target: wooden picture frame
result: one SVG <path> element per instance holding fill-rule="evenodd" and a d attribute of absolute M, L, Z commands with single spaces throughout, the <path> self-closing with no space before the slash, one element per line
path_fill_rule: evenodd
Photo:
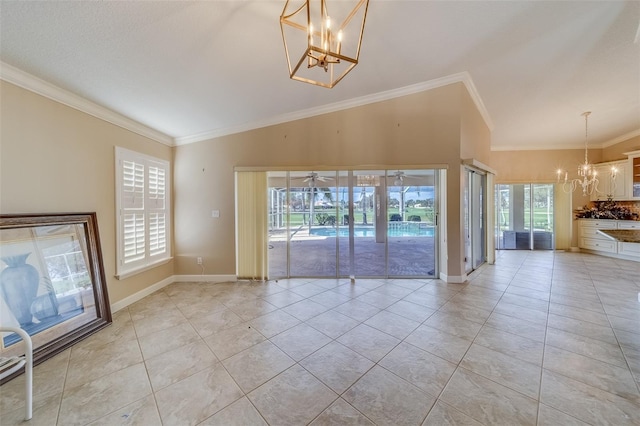
<path fill-rule="evenodd" d="M 0 324 L 4 326 L 18 326 L 29 334 L 33 342 L 34 365 L 44 361 L 106 326 L 112 321 L 106 285 L 96 213 L 62 213 L 48 214 L 0 215 Z M 23 341 L 14 333 L 1 333 L 0 338 L 0 356 L 5 357 L 22 355 L 24 351 Z"/>

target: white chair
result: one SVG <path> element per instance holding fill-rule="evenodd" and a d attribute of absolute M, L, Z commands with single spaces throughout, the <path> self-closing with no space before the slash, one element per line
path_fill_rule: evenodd
<path fill-rule="evenodd" d="M 0 373 L 0 379 L 7 377 L 24 366 L 25 368 L 25 386 L 26 390 L 25 409 L 25 420 L 30 420 L 32 417 L 32 407 L 33 357 L 33 352 L 32 341 L 28 333 L 20 328 L 14 327 L 0 326 L 0 332 L 12 332 L 16 333 L 21 337 L 25 344 L 25 355 L 13 360 L 9 362 L 10 367 Z"/>

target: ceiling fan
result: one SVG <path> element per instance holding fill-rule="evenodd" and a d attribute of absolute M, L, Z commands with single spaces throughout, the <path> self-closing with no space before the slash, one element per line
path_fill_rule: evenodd
<path fill-rule="evenodd" d="M 325 182 L 331 180 L 333 180 L 333 178 L 321 176 L 314 172 L 311 172 L 304 180 L 303 182 L 308 182 L 308 186 L 311 187 L 315 187 L 317 181 L 318 182 Z"/>
<path fill-rule="evenodd" d="M 393 174 L 394 178 L 395 176 L 394 182 L 394 186 L 403 186 L 403 183 L 405 175 L 404 172 L 398 170 L 398 171 Z"/>

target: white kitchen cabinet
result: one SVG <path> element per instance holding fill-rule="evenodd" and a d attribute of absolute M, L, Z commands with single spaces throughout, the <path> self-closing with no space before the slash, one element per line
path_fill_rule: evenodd
<path fill-rule="evenodd" d="M 633 257 L 637 257 L 640 261 L 640 243 L 618 242 L 617 253 L 623 255 Z"/>
<path fill-rule="evenodd" d="M 618 228 L 616 229 L 635 229 L 640 230 L 640 221 L 619 221 L 617 222 Z"/>
<path fill-rule="evenodd" d="M 580 219 L 578 226 L 578 244 L 581 249 L 597 254 L 640 261 L 640 243 L 624 242 L 620 242 L 599 233 L 598 230 L 640 230 L 640 221 L 620 220 Z"/>
<path fill-rule="evenodd" d="M 591 194 L 590 201 L 604 201 L 609 199 L 616 200 L 625 200 L 629 199 L 629 192 L 630 188 L 628 182 L 628 178 L 629 160 L 620 160 L 611 162 L 594 164 L 594 169 L 596 170 L 599 183 L 596 191 Z M 613 178 L 612 170 L 615 170 L 615 178 Z"/>
<path fill-rule="evenodd" d="M 617 253 L 617 246 L 616 242 L 607 237 L 602 235 L 597 232 L 600 229 L 607 229 L 611 230 L 618 229 L 618 221 L 612 220 L 604 220 L 582 219 L 579 221 L 578 234 L 578 242 L 580 248 L 590 250 L 611 253 Z"/>

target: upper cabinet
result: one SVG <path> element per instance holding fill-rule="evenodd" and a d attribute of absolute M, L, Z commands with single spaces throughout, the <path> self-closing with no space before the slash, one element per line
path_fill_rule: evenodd
<path fill-rule="evenodd" d="M 597 188 L 590 196 L 590 201 L 604 201 L 609 199 L 617 201 L 634 200 L 640 200 L 640 150 L 629 152 L 623 154 L 628 156 L 628 160 L 621 160 L 603 163 L 594 164 L 599 182 Z"/>
<path fill-rule="evenodd" d="M 630 197 L 630 188 L 628 183 L 629 167 L 629 160 L 620 160 L 611 162 L 595 164 L 595 168 L 599 182 L 597 188 L 590 197 L 590 201 L 602 201 L 610 199 L 615 200 L 628 200 Z"/>
<path fill-rule="evenodd" d="M 628 161 L 629 175 L 627 178 L 627 185 L 629 189 L 630 193 L 630 199 L 635 199 L 640 200 L 640 151 L 635 151 L 633 152 L 626 153 L 629 157 Z"/>

